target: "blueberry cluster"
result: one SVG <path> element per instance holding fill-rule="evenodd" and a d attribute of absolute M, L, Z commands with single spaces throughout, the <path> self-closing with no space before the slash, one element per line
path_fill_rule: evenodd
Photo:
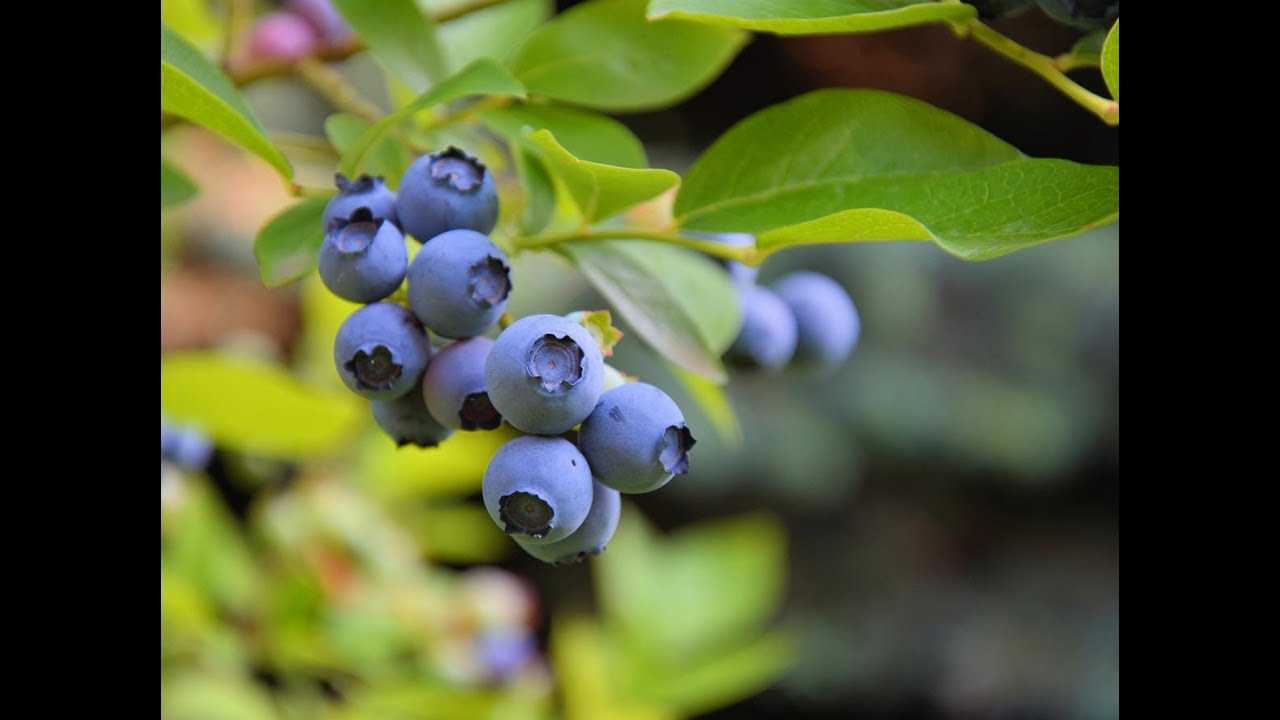
<path fill-rule="evenodd" d="M 380 178 L 336 179 L 339 191 L 324 211 L 325 238 L 319 253 L 319 274 L 327 289 L 345 299 L 365 304 L 345 321 L 335 337 L 334 360 L 343 382 L 354 392 L 372 401 L 374 421 L 399 445 L 436 446 L 455 431 L 486 431 L 506 423 L 524 434 L 499 448 L 482 480 L 484 504 L 494 521 L 533 557 L 555 564 L 573 562 L 603 550 L 618 526 L 622 493 L 650 493 L 687 472 L 694 440 L 677 405 L 659 388 L 626 379 L 604 363 L 603 350 L 580 316 L 531 315 L 509 324 L 493 341 L 485 336 L 503 315 L 512 286 L 507 256 L 487 237 L 498 217 L 498 200 L 492 176 L 480 161 L 452 147 L 416 160 L 408 169 L 395 195 Z M 407 307 L 387 300 L 407 280 Z M 424 242 L 409 262 L 405 234 Z M 435 351 L 429 334 L 453 341 Z"/>
<path fill-rule="evenodd" d="M 738 292 L 743 314 L 743 323 L 737 337 L 727 353 L 727 359 L 739 366 L 776 371 L 791 363 L 824 371 L 832 370 L 846 360 L 856 344 L 860 333 L 860 321 L 855 305 L 845 290 L 833 279 L 820 273 L 803 271 L 789 274 L 767 287 L 756 284 L 757 269 L 730 262 L 727 267 Z M 755 241 L 749 234 L 726 234 L 715 236 L 719 241 L 739 246 L 751 246 Z"/>

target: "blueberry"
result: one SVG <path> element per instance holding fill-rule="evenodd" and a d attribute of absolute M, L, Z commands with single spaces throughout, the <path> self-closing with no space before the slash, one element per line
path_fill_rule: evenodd
<path fill-rule="evenodd" d="M 195 428 L 173 426 L 162 421 L 162 459 L 169 461 L 188 471 L 194 472 L 204 470 L 210 463 L 214 450 L 213 444 L 205 435 Z"/>
<path fill-rule="evenodd" d="M 1108 27 L 1118 16 L 1118 0 L 1037 0 L 1038 4 L 1045 13 L 1060 23 L 1083 30 L 1094 30 Z"/>
<path fill-rule="evenodd" d="M 344 321 L 335 338 L 334 359 L 341 378 L 352 391 L 370 400 L 389 400 L 402 396 L 418 386 L 431 355 L 431 348 L 427 335 L 420 322 L 405 308 L 391 303 L 377 303 L 358 309 Z"/>
<path fill-rule="evenodd" d="M 665 486 L 674 476 L 686 474 L 689 466 L 688 453 L 695 441 L 678 406 L 665 392 L 649 384 L 637 382 L 624 385 L 603 394 L 598 404 L 583 423 L 578 436 L 578 444 L 598 480 L 611 488 L 627 493 L 646 493 Z"/>
<path fill-rule="evenodd" d="M 405 277 L 408 261 L 403 236 L 393 223 L 381 218 L 375 220 L 367 208 L 362 207 L 353 213 L 350 220 L 336 219 L 321 247 L 318 263 L 320 276 L 326 287 L 337 296 L 356 303 L 372 303 L 387 297 L 397 290 Z"/>
<path fill-rule="evenodd" d="M 846 291 L 830 277 L 815 272 L 797 272 L 786 276 L 773 284 L 772 288 L 790 309 L 795 318 L 797 329 L 796 361 L 829 369 L 846 360 L 857 341 L 860 330 L 860 321 L 855 306 Z"/>
<path fill-rule="evenodd" d="M 318 31 L 321 39 L 328 47 L 334 48 L 342 46 L 350 41 L 352 34 L 352 29 L 333 6 L 330 0 L 288 0 L 287 5 L 288 9 L 296 13 L 309 23 Z"/>
<path fill-rule="evenodd" d="M 452 434 L 452 430 L 443 426 L 433 418 L 424 402 L 422 392 L 409 391 L 399 398 L 371 402 L 374 419 L 382 430 L 396 442 L 399 447 L 410 444 L 425 448 L 435 447 L 446 439 Z"/>
<path fill-rule="evenodd" d="M 327 204 L 322 216 L 323 228 L 327 234 L 337 220 L 350 220 L 355 213 L 364 207 L 374 220 L 387 219 L 398 225 L 396 214 L 396 195 L 386 187 L 383 178 L 364 175 L 353 181 L 349 180 L 341 174 L 336 174 L 335 184 L 339 191 Z"/>
<path fill-rule="evenodd" d="M 516 677 L 523 668 L 537 656 L 537 645 L 533 636 L 525 628 L 488 630 L 476 638 L 476 653 L 480 664 L 489 679 L 500 682 L 507 682 Z"/>
<path fill-rule="evenodd" d="M 408 270 L 409 303 L 414 312 L 431 331 L 448 338 L 467 338 L 482 334 L 495 324 L 505 309 L 511 288 L 510 269 L 505 254 L 480 233 L 469 230 L 453 230 L 437 236 L 419 250 Z"/>
<path fill-rule="evenodd" d="M 791 311 L 773 291 L 757 286 L 739 288 L 743 317 L 743 323 L 738 335 L 727 354 L 728 359 L 741 366 L 756 367 L 772 370 L 779 369 L 789 362 L 796 348 L 797 338 L 797 322 Z"/>
<path fill-rule="evenodd" d="M 565 439 L 554 437 L 522 436 L 509 441 L 494 456 L 484 474 L 482 492 L 485 507 L 499 528 L 530 543 L 550 543 L 565 539 L 583 525 L 592 504 L 593 488 L 591 472 L 586 460 L 575 446 Z"/>
<path fill-rule="evenodd" d="M 547 544 L 530 543 L 518 536 L 513 539 L 530 555 L 545 562 L 558 565 L 579 562 L 589 555 L 597 555 L 603 552 L 616 530 L 620 519 L 621 501 L 619 492 L 596 481 L 593 484 L 593 498 L 590 510 L 581 527 L 563 540 Z"/>
<path fill-rule="evenodd" d="M 427 407 L 435 418 L 446 427 L 459 430 L 491 430 L 499 427 L 503 418 L 493 407 L 485 390 L 484 369 L 486 359 L 494 342 L 483 336 L 455 342 L 441 350 L 429 363 L 423 382 L 423 392 Z"/>
<path fill-rule="evenodd" d="M 247 48 L 249 55 L 257 60 L 263 61 L 288 63 L 300 60 L 312 54 L 318 46 L 319 39 L 314 28 L 298 15 L 288 12 L 281 12 L 267 15 L 257 21 L 250 32 Z"/>
<path fill-rule="evenodd" d="M 500 334 L 486 361 L 485 378 L 490 400 L 493 405 L 512 426 L 526 433 L 556 435 L 565 432 L 581 422 L 592 412 L 603 390 L 603 359 L 597 342 L 583 326 L 557 315 L 530 315 L 515 322 Z"/>
<path fill-rule="evenodd" d="M 396 208 L 400 223 L 405 231 L 424 243 L 449 230 L 468 229 L 487 235 L 495 227 L 498 215 L 498 198 L 494 180 L 484 165 L 451 145 L 447 150 L 418 158 L 407 170 L 401 183 Z"/>

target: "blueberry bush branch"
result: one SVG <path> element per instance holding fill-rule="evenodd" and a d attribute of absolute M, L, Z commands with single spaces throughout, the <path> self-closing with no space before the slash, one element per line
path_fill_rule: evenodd
<path fill-rule="evenodd" d="M 1064 72 L 1079 66 L 1063 67 L 1058 60 L 1026 48 L 976 19 L 953 25 L 959 35 L 971 37 L 975 41 L 1036 74 L 1073 101 L 1092 113 L 1108 125 L 1115 126 L 1119 125 L 1119 102 L 1102 97 L 1088 90 L 1069 78 Z"/>
<path fill-rule="evenodd" d="M 690 249 L 712 257 L 752 265 L 759 264 L 758 255 L 753 248 L 731 246 L 720 242 L 689 237 L 675 232 L 635 229 L 615 229 L 586 230 L 570 233 L 549 234 L 515 238 L 513 245 L 520 250 L 545 249 L 573 243 L 594 242 L 609 240 L 646 240 Z"/>

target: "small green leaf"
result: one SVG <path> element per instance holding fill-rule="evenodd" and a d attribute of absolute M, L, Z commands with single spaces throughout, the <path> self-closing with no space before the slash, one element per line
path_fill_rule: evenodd
<path fill-rule="evenodd" d="M 341 172 L 354 177 L 374 145 L 389 129 L 425 108 L 471 95 L 484 95 L 524 97 L 524 88 L 506 69 L 489 59 L 481 58 L 420 96 L 416 100 L 372 125 L 343 154 L 340 164 Z"/>
<path fill-rule="evenodd" d="M 220 46 L 225 32 L 220 18 L 213 13 L 207 0 L 161 0 L 161 22 L 202 52 L 215 53 Z"/>
<path fill-rule="evenodd" d="M 183 173 L 162 159 L 162 208 L 166 208 L 181 204 L 195 196 L 198 191 L 194 183 Z"/>
<path fill-rule="evenodd" d="M 523 145 L 512 143 L 511 151 L 521 186 L 524 190 L 523 197 L 525 203 L 520 218 L 520 228 L 525 235 L 533 235 L 543 230 L 551 221 L 556 209 L 556 199 L 554 182 L 540 157 Z"/>
<path fill-rule="evenodd" d="M 1065 69 L 1072 69 L 1080 67 L 1089 67 L 1098 68 L 1101 64 L 1101 54 L 1107 32 L 1103 30 L 1098 30 L 1085 36 L 1075 43 L 1069 52 L 1059 57 L 1058 64 Z"/>
<path fill-rule="evenodd" d="M 1103 46 L 1101 63 L 1103 75 L 1109 91 L 1114 99 L 1119 101 L 1119 20 L 1117 20 L 1108 34 Z"/>
<path fill-rule="evenodd" d="M 561 145 L 549 130 L 539 130 L 527 136 L 530 143 L 539 150 L 553 176 L 561 180 L 582 213 L 585 220 L 591 222 L 610 217 L 628 208 L 657 196 L 679 184 L 680 176 L 668 170 L 626 168 L 578 159 Z"/>
<path fill-rule="evenodd" d="M 434 22 L 422 13 L 413 0 L 379 0 L 375 3 L 364 0 L 333 0 L 334 5 L 368 47 L 373 56 L 382 66 L 416 93 L 422 93 L 438 78 L 445 74 L 443 56 L 436 39 Z"/>
<path fill-rule="evenodd" d="M 305 459 L 328 456 L 338 451 L 355 435 L 366 415 L 368 405 L 353 396 L 339 392 L 323 392 L 301 385 L 279 366 L 208 352 L 192 352 L 162 357 L 161 380 L 161 410 L 176 423 L 192 424 L 213 438 L 216 444 L 248 453 L 284 459 Z"/>
<path fill-rule="evenodd" d="M 679 20 L 648 22 L 645 16 L 646 0 L 592 0 L 571 8 L 537 29 L 513 55 L 509 65 L 530 91 L 563 101 L 611 111 L 637 111 L 670 106 L 697 92 L 722 72 L 750 37 L 740 30 L 713 27 Z"/>
<path fill-rule="evenodd" d="M 966 4 L 937 2 L 930 0 L 792 0 L 651 0 L 648 15 L 650 19 L 678 18 L 710 24 L 785 35 L 847 34 L 876 32 L 929 23 L 966 21 L 977 16 L 976 9 Z"/>
<path fill-rule="evenodd" d="M 722 440 L 731 447 L 740 447 L 743 442 L 743 433 L 733 408 L 723 387 L 709 381 L 702 376 L 691 373 L 676 365 L 668 364 L 677 378 L 707 417 Z"/>
<path fill-rule="evenodd" d="M 397 188 L 407 166 L 405 155 L 402 146 L 386 138 L 382 138 L 376 141 L 365 157 L 363 169 L 373 176 L 383 177 L 388 186 L 393 190 Z M 341 156 L 348 152 L 370 127 L 371 123 L 353 115 L 340 113 L 328 116 L 324 125 L 327 138 Z"/>
<path fill-rule="evenodd" d="M 454 72 L 476 59 L 488 58 L 501 62 L 535 29 L 553 15 L 555 3 L 550 0 L 509 0 L 498 5 L 471 12 L 461 17 L 442 24 L 438 27 L 437 35 L 444 54 L 449 72 Z"/>
<path fill-rule="evenodd" d="M 965 260 L 983 260 L 1111 223 L 1118 217 L 1118 167 L 1091 166 L 1053 159 L 1031 159 L 967 121 L 921 102 L 881 91 L 822 89 L 752 115 L 721 137 L 695 164 L 676 199 L 675 212 L 679 223 L 688 230 L 755 233 L 762 256 L 792 245 L 843 242 L 929 240 Z"/>
<path fill-rule="evenodd" d="M 580 311 L 572 313 L 566 317 L 570 320 L 580 324 L 589 331 L 596 340 L 604 357 L 612 357 L 613 349 L 623 336 L 622 331 L 613 326 L 610 310 L 598 310 L 596 311 Z"/>
<path fill-rule="evenodd" d="M 530 105 L 526 104 L 492 110 L 482 115 L 482 121 L 495 132 L 513 141 L 523 140 L 526 130 L 548 130 L 573 156 L 589 161 L 624 167 L 637 168 L 647 167 L 647 161 L 642 143 L 625 125 L 605 115 L 589 111 L 553 105 Z"/>
<path fill-rule="evenodd" d="M 741 319 L 737 296 L 726 274 L 710 260 L 685 249 L 651 242 L 626 240 L 562 245 L 560 249 L 646 343 L 669 361 L 721 384 L 728 379 L 719 358 L 736 336 Z"/>
<path fill-rule="evenodd" d="M 290 207 L 270 220 L 260 231 L 255 241 L 254 250 L 263 282 L 269 287 L 277 287 L 302 277 L 315 267 L 316 256 L 323 241 L 322 215 L 327 202 L 327 198 L 309 198 Z"/>
<path fill-rule="evenodd" d="M 270 164 L 288 181 L 293 178 L 293 169 L 283 154 L 267 140 L 264 129 L 229 79 L 184 39 L 162 24 L 162 110 L 187 119 L 205 127 L 258 156 Z"/>

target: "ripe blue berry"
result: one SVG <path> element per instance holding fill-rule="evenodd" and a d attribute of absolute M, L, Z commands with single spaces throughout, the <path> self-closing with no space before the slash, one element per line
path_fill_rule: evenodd
<path fill-rule="evenodd" d="M 195 428 L 171 426 L 162 419 L 162 459 L 172 462 L 184 469 L 193 472 L 201 471 L 207 467 L 213 455 L 214 447 L 208 438 Z"/>
<path fill-rule="evenodd" d="M 350 221 L 337 218 L 327 234 L 320 250 L 318 262 L 320 276 L 326 287 L 336 295 L 350 301 L 360 303 L 372 303 L 387 297 L 396 291 L 404 279 L 408 262 L 403 236 L 393 223 L 384 219 L 374 219 L 367 208 L 362 207 L 352 214 Z"/>
<path fill-rule="evenodd" d="M 428 410 L 444 426 L 459 430 L 491 430 L 499 427 L 503 417 L 492 407 L 485 389 L 484 372 L 485 361 L 494 342 L 488 338 L 476 337 L 455 342 L 441 350 L 430 362 L 423 380 L 423 392 Z"/>
<path fill-rule="evenodd" d="M 579 447 L 589 463 L 596 478 L 605 485 L 625 493 L 646 493 L 665 486 L 674 476 L 686 474 L 689 466 L 688 452 L 696 443 L 678 406 L 665 392 L 649 384 L 638 382 L 621 386 L 603 394 L 597 406 L 583 423 L 578 436 Z"/>
<path fill-rule="evenodd" d="M 388 303 L 376 303 L 356 310 L 341 326 L 335 338 L 334 359 L 340 376 L 349 389 L 363 397 L 373 400 L 392 400 L 418 387 L 431 355 L 431 347 L 425 330 L 412 313 L 400 306 Z"/>
<path fill-rule="evenodd" d="M 486 236 L 472 230 L 453 230 L 437 236 L 417 253 L 408 270 L 409 302 L 414 312 L 431 331 L 448 338 L 467 338 L 482 334 L 495 324 L 505 309 L 511 288 L 507 258 Z"/>
<path fill-rule="evenodd" d="M 295 62 L 308 56 L 316 50 L 319 40 L 316 30 L 304 18 L 289 12 L 281 12 L 267 15 L 256 22 L 251 31 L 247 47 L 249 55 L 256 60 L 274 62 Z"/>
<path fill-rule="evenodd" d="M 455 147 L 451 146 L 444 151 L 421 157 L 408 168 L 401 183 L 396 206 L 399 221 L 404 230 L 424 243 L 449 230 L 466 228 L 486 235 L 494 229 L 498 215 L 498 198 L 494 179 L 482 163 Z"/>
<path fill-rule="evenodd" d="M 500 334 L 490 352 L 485 367 L 485 379 L 490 401 L 511 425 L 526 433 L 556 435 L 565 432 L 581 422 L 592 412 L 603 390 L 603 359 L 597 342 L 583 326 L 559 316 L 543 315 L 528 316 L 515 322 Z"/>
<path fill-rule="evenodd" d="M 797 330 L 796 319 L 790 310 L 775 293 L 762 287 L 752 286 L 740 289 L 739 296 L 742 304 L 743 324 L 735 341 L 728 353 L 728 358 L 739 365 L 774 370 L 779 369 L 789 362 L 795 350 L 797 341 Z"/>
<path fill-rule="evenodd" d="M 401 447 L 409 443 L 424 448 L 435 447 L 446 439 L 452 434 L 452 430 L 443 426 L 432 417 L 423 401 L 422 392 L 411 391 L 393 400 L 375 401 L 371 403 L 374 418 L 381 429 Z"/>
<path fill-rule="evenodd" d="M 337 219 L 350 219 L 352 215 L 362 208 L 366 208 L 373 220 L 388 219 L 398 224 L 395 210 L 396 206 L 396 195 L 386 187 L 383 178 L 364 175 L 353 181 L 349 180 L 341 174 L 336 174 L 335 183 L 339 191 L 327 204 L 322 216 L 323 228 L 327 234 Z"/>
<path fill-rule="evenodd" d="M 797 327 L 797 342 L 795 359 L 800 362 L 826 368 L 835 367 L 846 359 L 857 342 L 860 330 L 860 320 L 853 302 L 845 290 L 830 277 L 815 272 L 795 272 L 773 283 L 773 290 L 790 309 L 795 318 Z"/>
<path fill-rule="evenodd" d="M 486 509 L 499 528 L 530 543 L 550 543 L 565 539 L 583 525 L 592 504 L 593 490 L 591 471 L 585 458 L 569 441 L 556 437 L 522 436 L 509 441 L 495 454 L 484 474 L 482 493 Z"/>
<path fill-rule="evenodd" d="M 593 498 L 590 510 L 581 527 L 563 540 L 546 544 L 528 542 L 518 535 L 513 538 L 527 554 L 545 562 L 559 565 L 579 562 L 589 555 L 597 555 L 603 552 L 616 530 L 620 519 L 621 509 L 620 492 L 595 481 L 593 485 Z"/>

